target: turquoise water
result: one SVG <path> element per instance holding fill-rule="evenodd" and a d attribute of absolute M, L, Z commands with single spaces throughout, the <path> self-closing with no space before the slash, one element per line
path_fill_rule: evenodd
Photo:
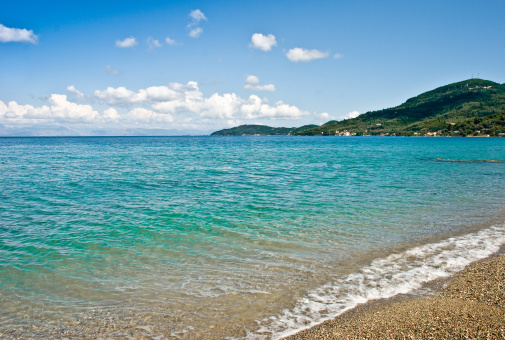
<path fill-rule="evenodd" d="M 117 337 L 134 336 L 197 338 L 276 338 L 323 320 L 368 299 L 389 296 L 416 288 L 419 283 L 457 271 L 466 263 L 489 255 L 505 242 L 503 210 L 505 199 L 505 139 L 501 138 L 251 137 L 96 137 L 90 138 L 0 138 L 0 335 L 24 338 L 95 336 Z"/>

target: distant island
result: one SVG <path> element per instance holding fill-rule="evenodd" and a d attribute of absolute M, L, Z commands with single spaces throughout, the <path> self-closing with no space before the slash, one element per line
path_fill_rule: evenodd
<path fill-rule="evenodd" d="M 243 125 L 236 127 L 213 132 L 210 136 L 230 136 L 253 135 L 259 136 L 262 135 L 294 135 L 302 131 L 318 127 L 318 125 L 307 125 L 300 127 L 296 128 L 296 127 L 291 128 L 281 127 L 271 127 L 263 125 Z"/>
<path fill-rule="evenodd" d="M 330 121 L 322 125 L 308 125 L 296 128 L 278 128 L 261 125 L 243 125 L 233 128 L 216 131 L 211 136 L 270 135 L 340 136 L 505 136 L 505 84 L 500 84 L 492 81 L 480 79 L 470 79 L 437 88 L 409 99 L 401 105 L 391 108 L 368 112 L 355 118 L 338 121 Z"/>

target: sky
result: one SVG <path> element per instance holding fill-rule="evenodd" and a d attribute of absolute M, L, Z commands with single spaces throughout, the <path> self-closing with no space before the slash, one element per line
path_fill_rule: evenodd
<path fill-rule="evenodd" d="M 67 135 L 133 134 L 161 130 L 168 134 L 206 134 L 221 129 L 246 124 L 292 127 L 350 118 L 371 111 L 396 106 L 421 93 L 447 84 L 476 77 L 505 84 L 505 27 L 503 20 L 505 0 L 391 1 L 300 1 L 296 0 L 214 1 L 47 1 L 5 1 L 0 4 L 0 134 Z"/>

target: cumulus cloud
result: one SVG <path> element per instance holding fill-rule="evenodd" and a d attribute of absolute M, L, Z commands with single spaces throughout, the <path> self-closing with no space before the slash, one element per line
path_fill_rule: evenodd
<path fill-rule="evenodd" d="M 116 121 L 119 119 L 119 115 L 117 110 L 114 108 L 109 108 L 103 111 L 103 116 L 104 120 Z"/>
<path fill-rule="evenodd" d="M 349 112 L 346 116 L 346 119 L 352 119 L 357 117 L 361 114 L 357 111 L 351 111 L 353 112 Z"/>
<path fill-rule="evenodd" d="M 87 96 L 72 85 L 67 87 L 67 92 L 99 105 L 109 105 L 100 112 L 91 106 L 75 103 L 64 94 L 52 94 L 48 99 L 48 104 L 42 106 L 22 105 L 12 101 L 8 103 L 0 102 L 0 124 L 37 124 L 41 123 L 92 124 L 112 124 L 116 126 L 131 126 L 133 125 L 158 127 L 162 125 L 179 126 L 192 126 L 221 124 L 225 121 L 244 121 L 256 119 L 298 119 L 311 114 L 281 101 L 271 105 L 267 99 L 252 95 L 247 98 L 242 98 L 235 93 L 214 93 L 209 96 L 204 96 L 200 90 L 197 82 L 190 81 L 185 84 L 177 83 L 172 83 L 162 86 L 151 86 L 134 91 L 124 87 L 108 87 L 103 90 L 95 90 L 92 97 Z M 259 86 L 259 79 L 255 76 L 247 76 L 250 85 Z"/>
<path fill-rule="evenodd" d="M 31 105 L 20 105 L 12 100 L 6 105 L 0 101 L 0 121 L 10 123 L 17 123 L 52 122 L 89 123 L 101 118 L 98 112 L 93 109 L 90 105 L 84 105 L 78 104 L 68 101 L 66 95 L 58 94 L 52 94 L 49 100 L 50 106 L 35 107 Z"/>
<path fill-rule="evenodd" d="M 171 37 L 166 37 L 165 42 L 169 45 L 175 45 L 176 42 L 174 42 L 176 41 L 170 38 Z"/>
<path fill-rule="evenodd" d="M 329 113 L 325 112 L 319 114 L 318 113 L 314 113 L 314 117 L 315 115 L 319 120 L 324 121 L 336 120 L 335 119 L 335 117 L 331 116 Z"/>
<path fill-rule="evenodd" d="M 270 105 L 264 100 L 255 95 L 251 95 L 248 100 L 243 102 L 240 108 L 240 113 L 239 118 L 255 119 L 256 118 L 285 119 L 296 119 L 300 118 L 309 114 L 308 112 L 300 110 L 299 108 L 286 104 L 281 101 L 279 101 L 273 106 Z"/>
<path fill-rule="evenodd" d="M 244 88 L 248 90 L 259 91 L 276 91 L 276 88 L 274 84 L 260 85 L 259 84 L 259 78 L 256 76 L 252 75 L 248 75 L 246 78 L 246 83 L 244 87 Z"/>
<path fill-rule="evenodd" d="M 48 101 L 52 104 L 51 109 L 51 117 L 66 120 L 88 121 L 89 122 L 94 120 L 98 116 L 98 112 L 94 110 L 90 105 L 82 105 L 67 101 L 67 96 L 59 94 L 52 94 Z"/>
<path fill-rule="evenodd" d="M 175 95 L 171 98 L 166 98 L 166 100 L 154 102 L 152 106 L 155 110 L 166 113 L 189 112 L 198 113 L 202 111 L 204 99 L 203 94 L 199 90 L 197 82 L 191 81 L 185 85 L 177 83 L 173 83 L 169 84 L 168 88 L 174 91 Z M 155 97 L 149 96 L 151 102 Z"/>
<path fill-rule="evenodd" d="M 136 46 L 138 44 L 137 40 L 133 37 L 130 37 L 123 40 L 116 40 L 116 47 L 123 48 L 127 48 Z"/>
<path fill-rule="evenodd" d="M 163 114 L 150 110 L 143 108 L 135 108 L 126 114 L 125 118 L 132 121 L 149 122 L 154 122 L 169 123 L 173 121 L 173 117 L 169 114 Z"/>
<path fill-rule="evenodd" d="M 107 89 L 102 91 L 98 90 L 94 91 L 94 96 L 110 105 L 126 106 L 146 100 L 147 96 L 145 90 L 141 90 L 137 93 L 134 92 L 123 87 L 114 88 L 112 87 L 107 87 Z"/>
<path fill-rule="evenodd" d="M 110 105 L 123 106 L 150 106 L 150 112 L 173 115 L 181 113 L 192 113 L 204 118 L 219 119 L 247 119 L 266 118 L 275 119 L 284 118 L 297 119 L 310 113 L 279 101 L 274 105 L 270 105 L 266 99 L 262 99 L 254 95 L 245 100 L 234 93 L 227 93 L 223 94 L 215 93 L 209 97 L 205 98 L 199 89 L 197 82 L 191 81 L 186 84 L 172 83 L 167 86 L 154 86 L 134 92 L 123 87 L 115 88 L 109 87 L 104 91 L 97 90 L 94 94 L 97 98 Z M 153 120 L 163 118 L 144 111 L 136 111 L 132 110 L 129 114 L 129 119 L 142 116 Z M 252 86 L 258 86 L 264 90 L 272 85 L 258 85 L 259 79 L 255 76 L 248 76 L 247 79 Z"/>
<path fill-rule="evenodd" d="M 309 50 L 301 48 L 293 48 L 288 51 L 286 55 L 289 60 L 293 62 L 308 62 L 317 59 L 327 58 L 329 56 L 329 52 L 322 52 L 318 50 L 312 49 L 314 50 Z"/>
<path fill-rule="evenodd" d="M 74 85 L 71 85 L 67 87 L 67 91 L 74 94 L 79 98 L 81 98 L 81 99 L 85 97 L 84 93 L 76 89 Z"/>
<path fill-rule="evenodd" d="M 273 48 L 272 47 L 277 45 L 276 39 L 274 35 L 270 34 L 266 36 L 260 33 L 254 33 L 251 38 L 251 43 L 249 46 L 256 49 L 260 49 L 264 51 L 269 51 Z"/>
<path fill-rule="evenodd" d="M 146 95 L 146 99 L 153 101 L 166 101 L 175 100 L 179 95 L 179 93 L 173 88 L 177 88 L 176 84 L 170 86 L 156 86 L 148 87 L 145 91 Z"/>
<path fill-rule="evenodd" d="M 205 117 L 218 118 L 233 118 L 238 111 L 242 103 L 241 99 L 234 93 L 228 93 L 221 95 L 216 93 L 205 99 L 202 106 L 202 112 L 201 116 Z"/>
<path fill-rule="evenodd" d="M 11 28 L 7 27 L 0 23 L 0 42 L 21 42 L 25 43 L 38 44 L 38 36 L 34 34 L 33 30 L 22 29 L 16 28 Z"/>
<path fill-rule="evenodd" d="M 246 78 L 246 83 L 251 84 L 258 84 L 259 82 L 259 78 L 256 76 L 252 75 L 248 75 Z"/>

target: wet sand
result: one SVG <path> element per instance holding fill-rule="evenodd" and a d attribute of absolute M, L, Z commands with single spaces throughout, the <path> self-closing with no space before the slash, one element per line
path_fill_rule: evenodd
<path fill-rule="evenodd" d="M 505 339 L 505 256 L 502 248 L 499 255 L 472 264 L 465 269 L 448 280 L 432 284 L 441 286 L 441 291 L 435 295 L 425 298 L 405 298 L 399 297 L 391 299 L 375 301 L 361 305 L 333 319 L 285 338 L 290 340 L 309 339 Z"/>

